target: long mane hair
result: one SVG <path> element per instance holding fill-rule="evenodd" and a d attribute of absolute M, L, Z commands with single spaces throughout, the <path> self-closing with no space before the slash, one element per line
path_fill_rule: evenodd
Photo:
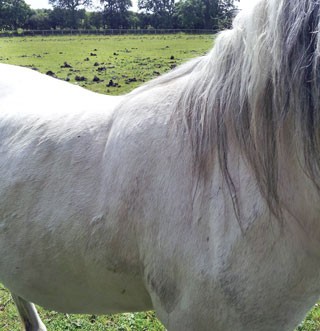
<path fill-rule="evenodd" d="M 183 65 L 174 71 L 146 85 L 142 90 L 169 83 L 178 78 L 188 75 L 188 82 L 181 91 L 173 112 L 182 117 L 192 144 L 195 163 L 199 169 L 206 169 L 214 155 L 218 155 L 221 169 L 234 201 L 235 210 L 239 217 L 234 184 L 228 169 L 228 154 L 230 137 L 235 137 L 241 151 L 248 161 L 254 172 L 260 189 L 273 213 L 278 214 L 280 203 L 278 193 L 278 166 L 280 138 L 290 122 L 289 135 L 297 152 L 298 144 L 303 147 L 303 159 L 304 169 L 319 189 L 320 175 L 320 69 L 319 65 L 320 45 L 320 0 L 260 0 L 251 10 L 241 13 L 235 18 L 232 29 L 220 33 L 216 39 L 213 49 L 206 55 Z"/>

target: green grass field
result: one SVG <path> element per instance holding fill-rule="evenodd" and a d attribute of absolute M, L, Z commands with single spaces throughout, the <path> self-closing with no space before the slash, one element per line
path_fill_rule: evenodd
<path fill-rule="evenodd" d="M 171 69 L 190 58 L 203 54 L 213 46 L 213 35 L 190 35 L 178 34 L 176 35 L 126 36 L 86 36 L 11 38 L 0 39 L 0 62 L 8 63 L 31 67 L 45 73 L 50 71 L 59 78 L 75 83 L 97 92 L 111 94 L 122 94 L 127 92 L 147 81 Z"/>
<path fill-rule="evenodd" d="M 50 72 L 58 78 L 66 80 L 97 92 L 116 95 L 128 92 L 139 85 L 171 69 L 190 58 L 204 54 L 213 46 L 213 36 L 207 35 L 189 35 L 179 34 L 177 35 L 126 36 L 82 36 L 15 38 L 0 38 L 0 62 L 27 66 L 44 73 Z M 59 314 L 54 312 L 50 312 L 40 308 L 39 312 L 49 331 L 77 330 L 94 331 L 164 331 L 164 329 L 155 316 L 154 312 L 105 316 Z M 14 331 L 21 330 L 21 325 L 13 302 L 7 290 L 0 286 L 0 331 Z M 320 331 L 320 308 L 317 304 L 296 331 Z"/>

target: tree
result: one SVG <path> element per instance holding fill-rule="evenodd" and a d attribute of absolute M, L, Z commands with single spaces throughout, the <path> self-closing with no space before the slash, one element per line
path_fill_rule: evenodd
<path fill-rule="evenodd" d="M 140 21 L 139 15 L 138 13 L 133 11 L 129 11 L 129 18 L 130 28 L 133 29 L 138 29 L 136 28 L 140 27 L 141 22 Z"/>
<path fill-rule="evenodd" d="M 88 12 L 86 13 L 86 17 L 85 28 L 88 29 L 99 29 L 103 27 L 103 14 L 101 11 L 98 11 L 94 12 Z"/>
<path fill-rule="evenodd" d="M 49 16 L 51 24 L 51 28 L 55 29 L 60 28 L 60 29 L 73 27 L 74 23 L 73 17 L 70 21 L 70 11 L 66 9 L 55 7 L 52 11 L 51 9 Z"/>
<path fill-rule="evenodd" d="M 127 28 L 130 26 L 129 13 L 128 9 L 133 6 L 131 0 L 101 0 L 100 2 L 103 6 L 104 8 L 103 13 L 104 11 L 104 16 L 105 24 L 110 28 Z"/>
<path fill-rule="evenodd" d="M 49 0 L 49 4 L 50 4 L 55 8 L 66 9 L 69 14 L 69 20 L 72 28 L 77 28 L 78 26 L 79 14 L 79 9 L 83 7 L 90 7 L 92 4 L 92 0 Z"/>
<path fill-rule="evenodd" d="M 229 27 L 231 23 L 232 19 L 234 15 L 235 7 L 234 2 L 239 0 L 182 0 L 177 4 L 176 11 L 176 16 L 177 20 L 184 28 L 205 29 L 219 29 Z"/>
<path fill-rule="evenodd" d="M 50 16 L 51 10 L 49 9 L 36 9 L 35 11 L 34 9 L 32 14 L 28 19 L 24 27 L 28 29 L 35 30 L 46 30 L 51 29 L 51 23 Z"/>
<path fill-rule="evenodd" d="M 219 10 L 220 19 L 219 20 L 219 28 L 230 28 L 232 23 L 232 19 L 233 19 L 235 14 L 237 10 L 236 6 L 234 5 L 234 0 L 222 0 L 224 1 L 220 1 Z M 240 2 L 240 0 L 235 0 L 235 1 Z"/>
<path fill-rule="evenodd" d="M 153 26 L 156 28 L 171 28 L 173 24 L 173 16 L 175 9 L 175 0 L 138 0 L 138 8 L 144 12 L 148 14 L 153 14 Z"/>
<path fill-rule="evenodd" d="M 9 30 L 16 29 L 23 26 L 27 21 L 32 14 L 33 13 L 29 5 L 26 4 L 24 0 L 0 0 L 0 28 Z"/>
<path fill-rule="evenodd" d="M 177 23 L 178 27 L 185 29 L 204 29 L 203 9 L 203 5 L 201 0 L 186 0 L 184 1 L 179 1 L 176 5 L 176 9 L 175 16 Z"/>

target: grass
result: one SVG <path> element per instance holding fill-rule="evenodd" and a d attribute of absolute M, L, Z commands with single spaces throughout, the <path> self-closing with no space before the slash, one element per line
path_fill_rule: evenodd
<path fill-rule="evenodd" d="M 307 315 L 304 321 L 297 327 L 296 331 L 319 331 L 320 329 L 320 307 L 319 303 L 314 306 L 314 307 Z"/>
<path fill-rule="evenodd" d="M 189 35 L 179 34 L 177 35 L 130 36 L 87 36 L 0 38 L 0 62 L 31 67 L 44 73 L 50 71 L 58 77 L 80 85 L 97 92 L 116 95 L 128 92 L 142 83 L 167 71 L 190 58 L 203 54 L 213 46 L 213 36 L 205 35 Z M 39 312 L 49 331 L 73 331 L 78 330 L 93 331 L 165 331 L 153 312 L 99 316 L 91 315 L 70 315 L 47 311 L 39 307 Z M 8 291 L 0 285 L 0 331 L 12 331 L 21 330 L 21 324 L 13 302 Z M 316 305 L 299 327 L 295 331 L 320 331 L 320 306 Z M 96 75 L 96 81 L 92 81 Z M 112 79 L 113 85 L 109 84 Z M 84 79 L 79 81 L 79 77 Z"/>
<path fill-rule="evenodd" d="M 0 40 L 0 62 L 32 67 L 46 74 L 49 70 L 59 78 L 75 83 L 94 91 L 109 94 L 122 94 L 127 92 L 147 81 L 173 68 L 186 60 L 205 53 L 213 44 L 213 36 L 207 35 L 191 35 L 180 34 L 176 35 L 128 36 L 92 36 L 38 37 L 4 38 Z"/>

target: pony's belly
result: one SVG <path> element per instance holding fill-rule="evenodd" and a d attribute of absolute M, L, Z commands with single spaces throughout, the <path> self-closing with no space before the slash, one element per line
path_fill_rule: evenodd
<path fill-rule="evenodd" d="M 11 219 L 3 217 L 0 221 L 0 282 L 14 293 L 29 301 L 52 310 L 71 313 L 94 313 L 98 314 L 131 311 L 140 311 L 152 308 L 151 299 L 146 289 L 140 272 L 139 262 L 134 256 L 135 252 L 131 249 L 131 254 L 119 244 L 116 248 L 105 234 L 100 242 L 98 236 L 88 235 L 88 228 L 81 231 L 73 224 L 81 224 L 81 217 L 63 227 L 63 231 L 53 230 L 53 233 L 45 232 L 46 227 L 35 221 L 28 222 L 27 226 L 22 226 L 27 221 L 15 222 Z M 127 242 L 130 237 L 127 232 Z M 101 241 L 104 245 L 100 246 Z"/>
<path fill-rule="evenodd" d="M 48 265 L 43 265 L 44 272 L 40 268 L 32 269 L 24 268 L 21 274 L 11 274 L 0 272 L 0 279 L 9 290 L 29 301 L 51 310 L 68 313 L 84 313 L 101 314 L 148 310 L 152 309 L 152 305 L 150 297 L 144 286 L 142 279 L 131 275 L 118 274 L 117 272 L 102 270 L 93 270 L 83 271 L 82 274 L 76 275 L 72 272 L 68 272 L 60 266 Z M 20 270 L 20 266 L 16 267 Z"/>

